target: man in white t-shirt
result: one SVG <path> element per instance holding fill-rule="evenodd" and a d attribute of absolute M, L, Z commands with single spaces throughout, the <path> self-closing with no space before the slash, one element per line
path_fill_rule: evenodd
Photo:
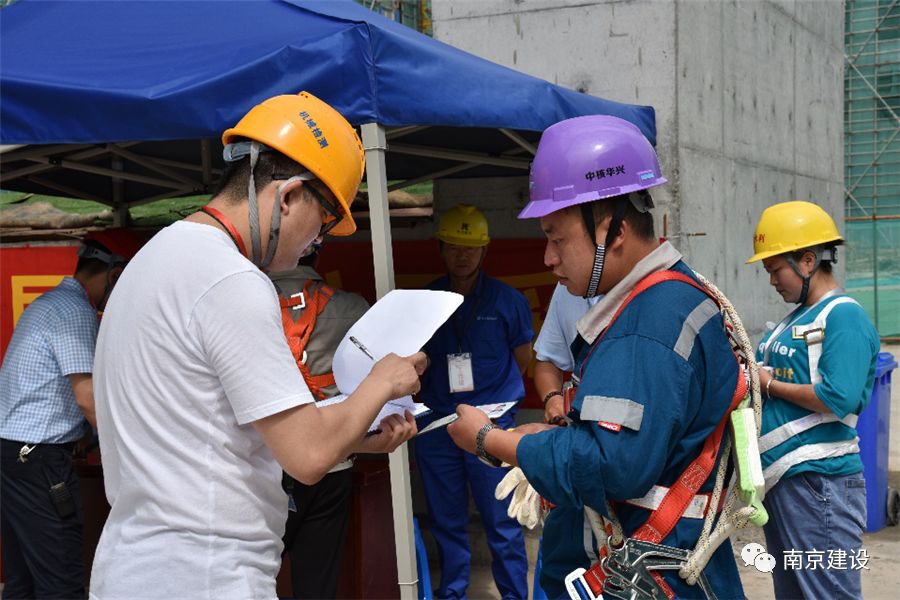
<path fill-rule="evenodd" d="M 364 170 L 364 156 L 356 132 L 336 110 L 307 93 L 272 98 L 253 108 L 236 126 L 224 133 L 225 159 L 232 164 L 209 206 L 158 233 L 133 260 L 109 301 L 100 330 L 95 361 L 96 405 L 107 496 L 112 508 L 96 552 L 91 581 L 91 598 L 274 598 L 288 498 L 281 488 L 281 468 L 298 480 L 311 485 L 352 452 L 390 452 L 417 431 L 411 414 L 384 420 L 381 434 L 363 438 L 385 401 L 417 392 L 426 360 L 421 352 L 404 359 L 391 354 L 375 364 L 370 374 L 344 404 L 318 409 L 285 342 L 276 291 L 264 272 L 292 269 L 304 249 L 325 233 L 348 235 L 356 230 L 349 209 Z"/>

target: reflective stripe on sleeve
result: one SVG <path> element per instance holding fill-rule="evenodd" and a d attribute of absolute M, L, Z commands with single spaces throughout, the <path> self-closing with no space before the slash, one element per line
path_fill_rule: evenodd
<path fill-rule="evenodd" d="M 678 338 L 673 349 L 677 353 L 685 360 L 689 359 L 696 338 L 699 332 L 702 328 L 711 318 L 719 313 L 719 307 L 710 299 L 708 298 L 691 311 L 691 312 L 685 320 Z"/>
<path fill-rule="evenodd" d="M 635 431 L 640 431 L 644 410 L 644 406 L 630 399 L 601 396 L 585 396 L 581 410 L 581 419 L 587 421 L 597 421 L 617 424 Z"/>

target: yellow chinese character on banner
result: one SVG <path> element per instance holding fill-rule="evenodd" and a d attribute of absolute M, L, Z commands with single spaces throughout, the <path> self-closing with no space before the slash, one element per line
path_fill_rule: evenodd
<path fill-rule="evenodd" d="M 15 275 L 10 278 L 11 282 L 13 322 L 14 327 L 25 308 L 38 297 L 48 290 L 56 286 L 61 282 L 65 275 Z M 33 291 L 36 287 L 40 291 Z"/>

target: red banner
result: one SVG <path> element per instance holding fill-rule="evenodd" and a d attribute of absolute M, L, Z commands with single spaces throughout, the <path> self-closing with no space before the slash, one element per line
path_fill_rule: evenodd
<path fill-rule="evenodd" d="M 55 286 L 65 276 L 74 273 L 77 245 L 67 246 L 45 246 L 3 247 L 0 251 L 0 306 L 0 352 L 5 352 L 15 324 L 25 307 L 43 292 Z M 538 331 L 543 321 L 556 281 L 543 265 L 544 239 L 493 240 L 484 263 L 485 272 L 520 290 L 528 300 L 532 310 L 534 330 Z M 323 249 L 319 269 L 330 285 L 361 294 L 373 303 L 375 294 L 372 250 L 369 242 L 341 242 L 328 244 Z M 394 241 L 393 252 L 396 288 L 419 289 L 445 272 L 436 241 Z M 533 363 L 526 373 L 526 407 L 539 408 L 540 404 L 532 385 Z"/>
<path fill-rule="evenodd" d="M 15 324 L 27 305 L 44 292 L 54 287 L 67 275 L 73 275 L 77 261 L 77 244 L 63 246 L 38 246 L 4 247 L 0 250 L 0 326 L 0 355 L 4 354 L 11 338 Z"/>

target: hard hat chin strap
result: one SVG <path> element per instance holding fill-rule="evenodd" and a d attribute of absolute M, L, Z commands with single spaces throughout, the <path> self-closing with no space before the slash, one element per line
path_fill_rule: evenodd
<path fill-rule="evenodd" d="M 309 177 L 299 176 L 293 176 L 282 183 L 277 189 L 273 206 L 266 254 L 262 258 L 260 225 L 259 218 L 259 209 L 255 178 L 255 169 L 260 152 L 268 149 L 264 146 L 254 141 L 249 143 L 250 169 L 248 187 L 248 206 L 251 243 L 251 261 L 261 269 L 265 269 L 271 264 L 277 249 L 280 232 L 281 211 L 280 206 L 283 193 L 286 186 L 295 181 L 309 179 Z"/>
<path fill-rule="evenodd" d="M 836 248 L 824 248 L 820 246 L 804 249 L 804 252 L 812 252 L 815 256 L 815 260 L 814 265 L 808 276 L 804 276 L 800 270 L 797 262 L 791 254 L 785 254 L 786 260 L 793 270 L 802 280 L 802 286 L 801 293 L 796 303 L 800 305 L 805 304 L 808 298 L 809 286 L 811 279 L 823 261 L 837 263 L 837 255 Z"/>
<path fill-rule="evenodd" d="M 620 232 L 627 204 L 630 200 L 622 196 L 614 200 L 615 204 L 611 221 L 606 235 L 605 244 L 596 244 L 596 227 L 593 210 L 592 203 L 585 203 L 580 205 L 583 219 L 595 248 L 595 253 L 588 287 L 583 297 L 588 298 L 596 297 L 604 266 L 606 249 Z"/>
<path fill-rule="evenodd" d="M 605 256 L 605 245 L 596 245 L 593 265 L 588 287 L 584 295 L 584 298 L 589 299 L 596 296 L 603 269 Z"/>
<path fill-rule="evenodd" d="M 260 268 L 266 266 L 261 263 L 261 241 L 258 204 L 257 198 L 255 178 L 255 167 L 258 161 L 260 150 L 258 142 L 250 142 L 250 165 L 248 183 L 248 201 L 249 221 L 251 240 L 251 261 Z"/>

